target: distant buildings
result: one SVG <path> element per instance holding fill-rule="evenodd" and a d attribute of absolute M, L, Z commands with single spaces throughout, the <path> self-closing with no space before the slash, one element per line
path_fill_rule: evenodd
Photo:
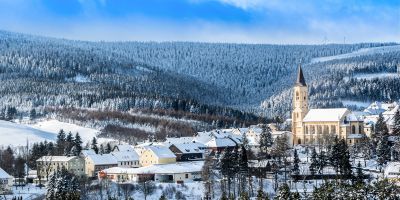
<path fill-rule="evenodd" d="M 164 146 L 159 145 L 157 146 L 151 146 L 145 147 L 146 151 L 145 149 L 142 154 L 140 156 L 140 162 L 141 166 L 147 166 L 157 164 L 164 164 L 175 163 L 176 161 L 176 156 L 169 148 Z"/>

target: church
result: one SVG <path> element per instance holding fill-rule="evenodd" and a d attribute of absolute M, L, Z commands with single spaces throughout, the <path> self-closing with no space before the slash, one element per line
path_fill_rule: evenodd
<path fill-rule="evenodd" d="M 293 144 L 317 145 L 320 144 L 323 137 L 328 134 L 332 134 L 342 139 L 346 139 L 347 143 L 351 145 L 359 142 L 359 140 L 365 137 L 363 123 L 363 116 L 359 116 L 346 108 L 309 109 L 308 89 L 301 66 L 298 67 L 297 79 L 293 88 L 293 97 L 292 124 Z"/>

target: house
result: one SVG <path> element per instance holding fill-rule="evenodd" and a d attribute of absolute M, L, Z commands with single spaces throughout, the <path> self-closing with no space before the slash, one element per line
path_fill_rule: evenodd
<path fill-rule="evenodd" d="M 85 158 L 85 174 L 89 177 L 95 177 L 99 171 L 100 171 L 107 168 L 116 167 L 118 166 L 118 162 L 116 158 L 116 157 L 111 154 L 105 154 L 99 155 L 101 154 L 96 154 L 94 155 L 89 155 L 86 157 Z"/>
<path fill-rule="evenodd" d="M 182 162 L 166 164 L 158 164 L 137 168 L 123 168 L 117 167 L 106 169 L 102 171 L 98 174 L 99 179 L 107 178 L 109 180 L 120 183 L 125 182 L 141 182 L 149 180 L 159 182 L 173 182 L 180 183 L 197 181 L 201 180 L 201 171 L 205 161 L 195 161 L 191 162 Z"/>
<path fill-rule="evenodd" d="M 64 168 L 71 173 L 77 176 L 81 177 L 85 175 L 85 163 L 83 158 L 76 156 L 43 156 L 36 161 L 37 167 L 37 177 L 43 180 L 48 180 L 49 176 L 59 169 Z"/>
<path fill-rule="evenodd" d="M 147 146 L 143 152 L 140 156 L 140 162 L 141 166 L 147 166 L 155 164 L 162 164 L 175 163 L 176 161 L 176 157 L 174 153 L 168 148 L 164 146 L 160 146 L 159 145 L 155 146 Z"/>
<path fill-rule="evenodd" d="M 315 145 L 321 142 L 321 140 L 324 136 L 330 134 L 346 140 L 350 134 L 364 134 L 363 121 L 363 117 L 351 112 L 351 111 L 346 108 L 313 109 L 309 109 L 308 96 L 308 88 L 303 75 L 300 65 L 298 69 L 297 79 L 293 89 L 294 90 L 293 101 L 292 122 L 293 144 L 311 144 Z M 358 138 L 352 137 L 349 141 L 353 141 Z"/>
<path fill-rule="evenodd" d="M 400 183 L 400 162 L 388 162 L 384 170 L 384 177 L 390 180 L 391 181 L 395 182 Z"/>
<path fill-rule="evenodd" d="M 200 146 L 204 147 L 202 148 L 204 149 L 206 146 L 200 143 L 192 142 L 189 143 L 181 144 L 173 144 L 168 148 L 175 154 L 177 162 L 178 161 L 188 161 L 199 160 L 203 159 L 204 150 L 203 150 L 198 147 Z"/>
<path fill-rule="evenodd" d="M 210 140 L 210 141 L 205 144 L 210 151 L 215 152 L 220 152 L 225 150 L 226 149 L 232 150 L 238 145 L 232 139 L 227 137 L 228 138 L 221 138 L 215 137 Z"/>
<path fill-rule="evenodd" d="M 6 194 L 11 193 L 12 189 L 13 181 L 13 177 L 6 172 L 1 168 L 0 169 L 0 194 Z"/>
<path fill-rule="evenodd" d="M 127 168 L 133 168 L 140 167 L 139 156 L 132 148 L 132 151 L 122 151 L 112 152 L 111 155 L 112 155 L 116 158 L 118 165 L 118 167 Z"/>
<path fill-rule="evenodd" d="M 148 148 L 146 147 L 153 146 L 163 146 L 165 147 L 164 143 L 154 142 L 144 142 L 146 143 L 142 143 L 137 145 L 133 147 L 136 152 L 139 156 Z"/>

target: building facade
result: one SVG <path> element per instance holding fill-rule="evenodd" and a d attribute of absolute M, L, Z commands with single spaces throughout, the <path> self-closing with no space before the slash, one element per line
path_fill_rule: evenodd
<path fill-rule="evenodd" d="M 336 136 L 341 139 L 345 139 L 349 144 L 353 144 L 357 143 L 365 136 L 364 131 L 364 123 L 363 116 L 353 113 L 346 108 L 311 109 L 309 109 L 308 96 L 308 90 L 301 67 L 299 67 L 298 70 L 297 79 L 293 89 L 293 94 L 292 127 L 292 134 L 293 132 L 292 140 L 293 144 L 299 144 L 314 145 L 323 144 L 325 139 L 331 136 Z"/>
<path fill-rule="evenodd" d="M 48 180 L 49 177 L 56 171 L 62 168 L 64 168 L 71 173 L 77 176 L 81 177 L 85 175 L 85 163 L 83 158 L 75 156 L 44 156 L 42 157 L 36 161 L 37 165 L 37 174 L 39 179 L 39 177 L 43 180 Z"/>

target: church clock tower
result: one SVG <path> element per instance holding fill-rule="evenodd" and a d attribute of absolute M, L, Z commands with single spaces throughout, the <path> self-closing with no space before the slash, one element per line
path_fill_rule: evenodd
<path fill-rule="evenodd" d="M 303 74 L 301 66 L 299 66 L 298 69 L 297 79 L 293 89 L 293 101 L 292 122 L 293 144 L 304 144 L 304 135 L 303 120 L 305 116 L 308 112 L 308 90 Z"/>

